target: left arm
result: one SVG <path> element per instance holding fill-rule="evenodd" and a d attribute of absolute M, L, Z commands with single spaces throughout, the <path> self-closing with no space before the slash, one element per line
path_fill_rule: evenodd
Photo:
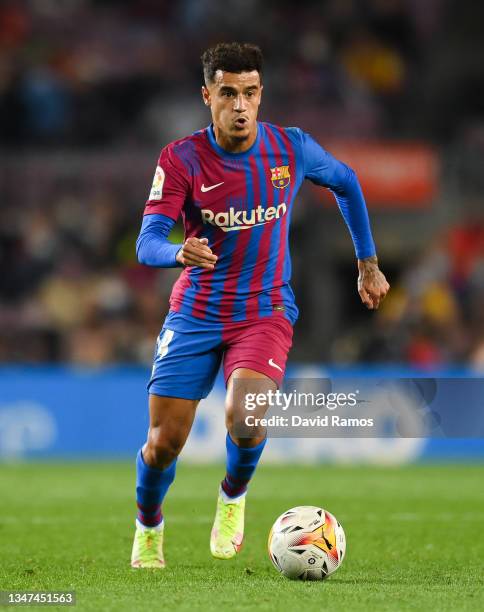
<path fill-rule="evenodd" d="M 370 309 L 378 309 L 380 303 L 389 291 L 390 286 L 385 277 L 378 267 L 377 255 L 373 256 L 362 260 L 358 258 L 358 269 L 359 273 L 357 282 L 359 295 L 363 303 Z"/>
<path fill-rule="evenodd" d="M 307 134 L 302 132 L 305 176 L 315 184 L 329 188 L 334 195 L 342 215 L 350 232 L 353 242 L 358 263 L 358 292 L 363 303 L 370 309 L 377 309 L 389 290 L 389 285 L 379 268 L 366 205 L 359 182 L 354 171 L 342 162 L 336 159 L 326 151 Z"/>

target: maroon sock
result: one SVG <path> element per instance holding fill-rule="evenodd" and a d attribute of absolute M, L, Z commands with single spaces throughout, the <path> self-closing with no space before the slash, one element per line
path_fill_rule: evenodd
<path fill-rule="evenodd" d="M 233 498 L 241 495 L 246 492 L 249 480 L 239 480 L 235 479 L 226 473 L 225 477 L 221 484 L 222 489 L 226 495 Z"/>
<path fill-rule="evenodd" d="M 163 517 L 160 504 L 151 506 L 143 506 L 137 502 L 138 511 L 137 516 L 139 522 L 143 525 L 147 527 L 154 527 L 159 525 L 162 521 Z"/>

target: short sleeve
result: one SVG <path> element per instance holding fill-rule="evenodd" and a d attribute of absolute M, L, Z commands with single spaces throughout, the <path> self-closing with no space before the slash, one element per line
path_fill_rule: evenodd
<path fill-rule="evenodd" d="M 155 214 L 161 214 L 171 218 L 176 221 L 187 197 L 189 193 L 190 183 L 183 165 L 177 157 L 172 148 L 169 146 L 163 149 L 158 161 L 149 197 L 145 206 L 144 215 Z"/>

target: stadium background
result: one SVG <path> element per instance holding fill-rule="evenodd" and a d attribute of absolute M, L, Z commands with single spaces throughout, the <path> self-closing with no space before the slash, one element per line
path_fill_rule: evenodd
<path fill-rule="evenodd" d="M 301 312 L 291 355 L 291 374 L 314 376 L 327 368 L 377 370 L 382 366 L 410 375 L 478 374 L 484 370 L 484 187 L 482 171 L 484 159 L 484 47 L 479 26 L 484 16 L 481 5 L 450 0 L 394 0 L 285 2 L 182 0 L 178 2 L 50 1 L 3 1 L 0 12 L 0 455 L 5 458 L 64 456 L 129 456 L 138 448 L 147 424 L 145 389 L 155 339 L 166 311 L 168 295 L 178 270 L 151 270 L 136 263 L 134 245 L 160 146 L 207 124 L 210 118 L 199 97 L 201 78 L 199 55 L 207 45 L 222 40 L 249 40 L 260 44 L 265 54 L 264 96 L 261 119 L 302 127 L 357 171 L 366 194 L 381 265 L 393 288 L 377 314 L 362 308 L 356 290 L 356 267 L 351 241 L 333 200 L 320 190 L 306 185 L 294 212 L 292 229 L 293 285 Z M 390 449 L 367 439 L 363 444 L 321 443 L 318 451 L 303 441 L 268 451 L 267 457 L 408 461 L 423 456 L 480 456 L 483 447 L 460 442 L 392 440 Z M 185 456 L 206 461 L 223 457 L 222 388 L 220 384 L 202 409 Z"/>
<path fill-rule="evenodd" d="M 224 471 L 223 387 L 220 382 L 200 410 L 165 505 L 167 570 L 160 572 L 136 572 L 129 567 L 134 515 L 134 455 L 147 433 L 146 384 L 154 345 L 177 270 L 156 271 L 136 264 L 134 246 L 159 151 L 164 144 L 208 124 L 210 118 L 200 99 L 200 54 L 210 43 L 234 39 L 258 42 L 266 55 L 262 119 L 302 127 L 357 171 L 366 194 L 381 263 L 393 289 L 378 312 L 367 312 L 357 296 L 355 259 L 348 234 L 332 198 L 308 185 L 301 192 L 292 223 L 293 284 L 302 315 L 296 327 L 289 374 L 307 378 L 327 374 L 480 377 L 484 369 L 484 62 L 483 3 L 452 0 L 266 0 L 4 0 L 0 2 L 0 605 L 3 590 L 75 590 L 80 610 L 214 610 L 361 610 L 483 610 L 482 557 L 484 439 L 431 438 L 271 439 L 248 496 L 246 545 L 232 563 L 217 563 L 207 552 L 218 483 Z M 268 531 L 275 518 L 291 506 L 321 504 L 341 520 L 348 538 L 348 554 L 340 571 L 324 584 L 283 581 L 271 566 L 265 551 Z"/>

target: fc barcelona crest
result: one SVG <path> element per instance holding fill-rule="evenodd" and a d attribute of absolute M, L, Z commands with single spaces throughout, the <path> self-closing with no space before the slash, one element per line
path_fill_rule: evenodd
<path fill-rule="evenodd" d="M 282 189 L 288 186 L 290 182 L 290 176 L 289 165 L 285 166 L 279 166 L 271 169 L 271 181 L 274 187 Z"/>

